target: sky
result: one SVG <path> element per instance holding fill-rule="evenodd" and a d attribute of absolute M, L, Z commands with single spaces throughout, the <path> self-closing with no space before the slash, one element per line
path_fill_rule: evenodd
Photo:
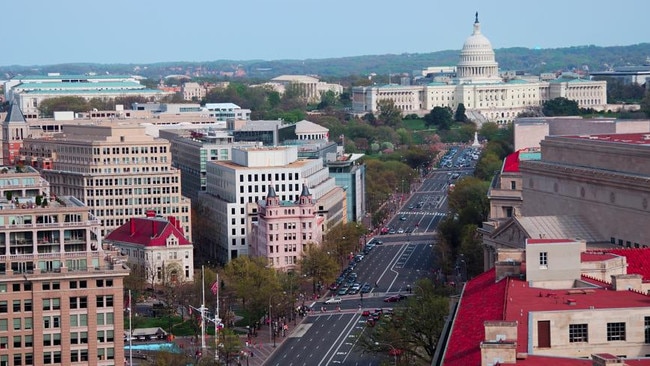
<path fill-rule="evenodd" d="M 19 65 L 24 66 L 69 63 L 117 63 L 140 64 L 177 61 L 321 59 L 351 56 L 433 52 L 443 50 L 459 50 L 472 29 L 475 13 L 479 12 L 482 31 L 496 49 L 509 47 L 552 48 L 587 45 L 607 46 L 636 44 L 650 41 L 647 29 L 650 0 L 547 0 L 543 1 L 509 0 L 480 1 L 476 0 L 450 1 L 420 0 L 205 0 L 182 1 L 162 0 L 11 0 L 2 5 L 0 17 L 4 29 L 0 54 L 0 66 Z"/>

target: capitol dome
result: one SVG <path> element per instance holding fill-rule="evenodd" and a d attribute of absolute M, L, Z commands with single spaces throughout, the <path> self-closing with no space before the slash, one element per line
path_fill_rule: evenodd
<path fill-rule="evenodd" d="M 499 81 L 498 72 L 498 64 L 495 60 L 495 55 L 490 41 L 481 32 L 479 19 L 477 12 L 473 28 L 473 32 L 466 40 L 460 53 L 460 60 L 457 66 L 458 74 L 458 78 L 467 81 L 473 81 L 486 82 L 491 80 L 494 81 Z"/>

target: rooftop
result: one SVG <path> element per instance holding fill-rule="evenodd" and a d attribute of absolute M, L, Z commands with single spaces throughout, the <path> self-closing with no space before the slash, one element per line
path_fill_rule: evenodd
<path fill-rule="evenodd" d="M 564 136 L 564 137 L 576 139 L 589 140 L 593 140 L 611 143 L 631 144 L 636 145 L 650 145 L 650 132 L 644 133 L 612 134 L 577 135 Z"/>
<path fill-rule="evenodd" d="M 541 151 L 535 150 L 523 149 L 515 152 L 507 156 L 505 160 L 503 165 L 502 172 L 507 173 L 519 173 L 519 165 L 520 161 L 533 160 L 541 160 Z"/>
<path fill-rule="evenodd" d="M 495 270 L 494 268 L 468 281 L 465 287 L 452 328 L 452 332 L 448 340 L 447 348 L 444 357 L 444 365 L 479 365 L 481 361 L 481 354 L 479 344 L 485 339 L 484 320 L 503 320 L 504 302 L 506 290 L 506 279 L 495 283 Z"/>

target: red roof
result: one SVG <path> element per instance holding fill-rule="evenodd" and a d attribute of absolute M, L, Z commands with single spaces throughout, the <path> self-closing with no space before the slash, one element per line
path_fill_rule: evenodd
<path fill-rule="evenodd" d="M 617 249 L 606 250 L 605 252 L 623 256 L 625 256 L 628 265 L 627 272 L 629 274 L 638 274 L 642 275 L 644 280 L 650 280 L 650 248 L 623 248 Z"/>
<path fill-rule="evenodd" d="M 494 268 L 468 281 L 466 284 L 452 328 L 444 358 L 444 365 L 480 365 L 481 361 L 480 343 L 485 339 L 484 320 L 503 320 L 506 281 L 495 282 L 495 270 Z"/>
<path fill-rule="evenodd" d="M 553 290 L 531 287 L 527 281 L 509 277 L 506 298 L 508 299 L 504 313 L 506 321 L 518 321 L 518 327 L 517 352 L 527 352 L 528 346 L 528 327 L 529 321 L 528 316 L 529 312 L 587 309 L 593 308 L 598 309 L 613 309 L 647 307 L 649 302 L 648 296 L 632 291 L 617 291 L 616 296 L 612 296 L 612 288 L 579 289 L 561 289 Z M 568 299 L 572 299 L 572 303 L 570 305 Z"/>
<path fill-rule="evenodd" d="M 181 229 L 175 225 L 177 223 L 175 218 L 171 217 L 169 220 L 157 217 L 140 217 L 138 218 L 132 218 L 126 223 L 117 228 L 105 237 L 105 241 L 110 241 L 134 244 L 139 244 L 146 247 L 157 246 L 165 246 L 167 238 L 171 235 L 177 236 L 179 245 L 192 245 L 185 237 Z"/>
<path fill-rule="evenodd" d="M 606 142 L 621 143 L 638 145 L 641 144 L 650 144 L 650 132 L 643 133 L 634 133 L 606 134 L 580 135 L 568 136 L 564 136 L 569 138 L 595 140 Z"/>
<path fill-rule="evenodd" d="M 519 172 L 519 155 L 520 151 L 516 151 L 516 152 L 509 154 L 505 159 L 503 167 L 503 172 L 512 172 L 514 173 Z"/>
<path fill-rule="evenodd" d="M 612 259 L 619 257 L 618 256 L 614 254 L 601 252 L 585 252 L 581 253 L 581 262 L 597 262 L 604 261 Z"/>

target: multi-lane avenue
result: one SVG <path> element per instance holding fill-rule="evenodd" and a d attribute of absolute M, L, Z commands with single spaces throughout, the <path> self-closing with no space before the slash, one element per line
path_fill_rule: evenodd
<path fill-rule="evenodd" d="M 435 269 L 433 268 L 437 225 L 448 214 L 447 197 L 449 186 L 464 175 L 471 174 L 471 169 L 457 169 L 435 170 L 423 179 L 421 183 L 414 184 L 409 191 L 399 195 L 395 201 L 395 214 L 386 225 L 388 234 L 375 237 L 371 241 L 376 244 L 359 262 L 354 269 L 357 276 L 356 282 L 370 285 L 370 292 L 342 296 L 339 304 L 324 304 L 326 300 L 335 294 L 329 294 L 311 304 L 312 312 L 267 360 L 264 365 L 280 366 L 373 365 L 379 365 L 389 357 L 384 353 L 364 353 L 357 336 L 367 327 L 363 311 L 400 306 L 399 302 L 383 302 L 386 297 L 398 294 L 409 296 L 407 289 L 421 278 L 432 277 Z"/>

